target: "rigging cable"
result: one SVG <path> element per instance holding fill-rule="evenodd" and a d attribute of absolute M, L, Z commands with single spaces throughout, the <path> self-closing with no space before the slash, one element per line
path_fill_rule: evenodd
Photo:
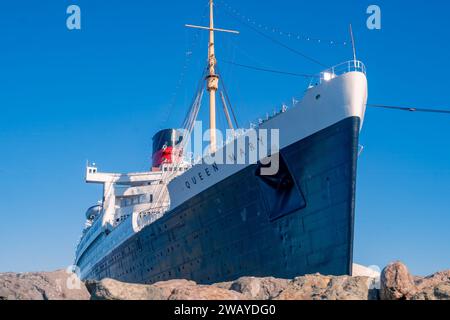
<path fill-rule="evenodd" d="M 196 119 L 195 110 L 198 97 L 203 89 L 204 78 L 205 78 L 207 71 L 207 67 L 203 69 L 202 73 L 197 85 L 197 89 L 195 94 L 190 105 L 191 105 L 186 114 L 181 128 L 188 129 L 189 126 L 192 119 L 194 115 Z"/>
<path fill-rule="evenodd" d="M 234 122 L 235 122 L 236 128 L 240 128 L 239 125 L 236 115 L 236 114 L 229 98 L 228 92 L 224 81 L 222 76 L 221 87 L 222 85 L 224 95 L 229 108 L 230 108 Z M 217 70 L 219 75 L 221 75 L 220 69 L 217 65 Z M 222 59 L 221 61 L 223 62 Z"/>
<path fill-rule="evenodd" d="M 222 11 L 224 12 L 231 17 L 254 31 L 265 38 L 282 47 L 306 59 L 310 61 L 323 67 L 327 68 L 329 67 L 318 60 L 307 55 L 293 48 L 274 38 L 259 30 L 250 24 L 241 20 L 236 17 L 233 16 L 226 11 Z"/>
<path fill-rule="evenodd" d="M 225 97 L 225 98 L 231 111 L 233 118 L 234 121 L 236 125 L 236 128 L 240 128 L 239 125 L 236 115 L 236 114 L 232 105 L 230 101 L 228 93 L 223 81 L 222 82 L 222 86 L 224 90 L 223 89 Z"/>
<path fill-rule="evenodd" d="M 299 51 L 288 46 L 282 42 L 274 38 L 259 30 L 255 27 L 248 23 L 236 17 L 225 11 L 225 13 L 267 39 L 268 39 L 290 51 L 295 53 L 315 63 L 328 68 L 327 66 L 319 61 L 300 52 Z M 422 108 L 408 107 L 396 106 L 373 104 L 367 104 L 367 107 L 373 108 L 402 111 L 413 112 L 435 113 L 446 114 L 450 114 L 450 110 L 431 108 Z M 267 68 L 258 67 L 237 63 L 231 61 L 221 60 L 221 62 L 234 65 L 240 67 L 249 69 L 257 71 L 280 74 L 299 77 L 310 78 L 314 78 L 319 76 L 276 70 Z M 226 2 L 221 1 L 228 11 L 232 10 L 231 6 L 229 6 Z"/>
<path fill-rule="evenodd" d="M 395 110 L 413 112 L 437 113 L 444 114 L 450 114 L 450 108 L 446 110 L 447 109 L 431 108 L 421 108 L 411 107 L 397 106 L 374 104 L 367 104 L 367 107 L 374 108 L 391 110 Z M 291 76 L 301 77 L 308 78 L 318 78 L 318 75 L 312 75 L 296 73 L 277 70 L 259 67 L 237 63 L 229 61 L 224 60 L 220 60 L 221 62 L 234 65 L 240 67 L 263 72 L 273 73 Z M 232 108 L 233 114 L 234 112 Z M 225 93 L 226 95 L 226 88 Z"/>
<path fill-rule="evenodd" d="M 322 44 L 327 44 L 335 46 L 335 45 L 339 45 L 348 46 L 348 40 L 343 41 L 319 38 L 314 37 L 303 34 L 299 34 L 296 32 L 286 32 L 274 27 L 268 26 L 259 22 L 252 18 L 247 17 L 234 8 L 224 1 L 219 0 L 218 2 L 224 6 L 231 12 L 245 21 L 245 20 L 261 29 L 265 29 L 267 31 L 271 31 L 282 36 L 287 36 L 290 40 L 293 39 L 300 40 Z"/>
<path fill-rule="evenodd" d="M 234 65 L 240 67 L 250 69 L 257 71 L 280 74 L 293 76 L 307 78 L 312 78 L 319 77 L 311 74 L 305 74 L 290 72 L 265 68 L 259 67 L 243 64 L 237 63 L 230 61 L 219 59 L 221 62 Z"/>
<path fill-rule="evenodd" d="M 448 110 L 443 109 L 419 108 L 411 107 L 393 106 L 385 105 L 371 104 L 367 104 L 368 107 L 381 109 L 394 110 L 404 111 L 413 112 L 437 113 L 444 114 L 450 114 L 450 109 Z"/>

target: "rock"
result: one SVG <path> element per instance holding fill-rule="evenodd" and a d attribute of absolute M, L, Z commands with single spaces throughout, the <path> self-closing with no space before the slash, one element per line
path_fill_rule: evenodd
<path fill-rule="evenodd" d="M 370 292 L 369 287 L 371 280 L 369 277 L 358 277 L 342 276 L 338 277 L 318 275 L 309 275 L 296 278 L 290 282 L 286 289 L 279 294 L 275 299 L 278 300 L 366 300 L 373 298 Z"/>
<path fill-rule="evenodd" d="M 417 293 L 412 296 L 411 300 L 450 300 L 450 271 L 440 272 L 428 277 L 416 279 Z"/>
<path fill-rule="evenodd" d="M 76 275 L 65 270 L 59 270 L 54 272 L 18 273 L 6 273 L 0 274 L 0 300 L 88 300 L 90 296 L 84 284 L 80 281 Z"/>
<path fill-rule="evenodd" d="M 404 264 L 400 262 L 394 262 L 389 265 L 382 271 L 381 278 L 380 296 L 381 300 L 408 300 L 412 298 L 417 292 L 417 288 L 413 278 Z"/>
<path fill-rule="evenodd" d="M 381 279 L 380 298 L 383 300 L 450 300 L 450 271 L 439 272 L 427 277 L 415 277 L 411 276 L 406 266 L 400 262 L 396 262 L 387 266 L 382 272 Z"/>
<path fill-rule="evenodd" d="M 201 286 L 192 281 L 184 280 L 172 280 L 163 282 L 159 282 L 152 285 L 136 284 L 129 284 L 110 279 L 105 279 L 101 281 L 87 281 L 86 285 L 91 295 L 91 300 L 242 300 L 246 298 L 239 293 L 232 291 L 212 286 Z"/>
<path fill-rule="evenodd" d="M 176 289 L 188 287 L 192 287 L 197 285 L 196 282 L 187 280 L 170 280 L 168 281 L 158 282 L 153 285 L 154 286 L 163 290 L 165 296 L 168 298 L 172 295 L 172 292 Z"/>
<path fill-rule="evenodd" d="M 88 281 L 84 284 L 78 279 L 76 275 L 63 270 L 52 272 L 13 274 L 9 273 L 0 274 L 0 300 L 11 299 L 36 300 L 59 300 L 63 299 L 74 300 L 156 300 L 376 300 L 380 299 L 389 300 L 450 300 L 450 271 L 439 272 L 427 277 L 414 277 L 410 275 L 406 266 L 398 261 L 386 267 L 381 274 L 381 290 L 376 289 L 379 282 L 378 273 L 372 270 L 361 266 L 353 269 L 355 276 L 328 276 L 317 274 L 298 277 L 292 280 L 272 278 L 243 277 L 234 281 L 218 283 L 211 285 L 200 285 L 193 281 L 185 280 L 173 280 L 161 282 L 150 285 L 125 283 L 110 279 L 105 279 L 101 281 Z"/>
<path fill-rule="evenodd" d="M 412 296 L 410 300 L 450 300 L 450 284 L 440 284 L 438 285 L 433 287 L 429 287 L 424 289 Z"/>
<path fill-rule="evenodd" d="M 271 277 L 263 278 L 247 277 L 243 277 L 233 282 L 223 283 L 214 285 L 220 287 L 238 292 L 244 295 L 246 299 L 251 300 L 269 300 L 273 299 L 279 295 L 282 291 L 286 289 L 290 281 L 285 279 L 278 279 Z"/>
<path fill-rule="evenodd" d="M 213 286 L 202 286 L 195 286 L 183 287 L 174 289 L 174 290 L 168 300 L 246 300 L 245 296 L 237 292 L 230 290 L 228 290 Z"/>
<path fill-rule="evenodd" d="M 329 281 L 329 277 L 318 275 L 309 275 L 301 277 L 295 278 L 288 286 L 276 299 L 279 300 L 314 300 L 318 292 L 323 292 L 327 288 Z"/>
<path fill-rule="evenodd" d="M 212 284 L 213 286 L 224 289 L 229 290 L 230 290 L 231 287 L 233 283 L 233 281 L 229 281 L 231 282 L 224 282 Z"/>
<path fill-rule="evenodd" d="M 164 289 L 153 286 L 141 284 L 130 284 L 121 282 L 111 279 L 104 279 L 101 281 L 87 281 L 86 286 L 91 294 L 91 300 L 167 300 L 170 294 L 168 294 Z"/>
<path fill-rule="evenodd" d="M 332 277 L 329 286 L 324 295 L 326 298 L 326 300 L 378 300 L 378 290 L 372 288 L 374 279 L 370 277 L 363 276 L 351 277 L 345 276 L 340 277 Z"/>

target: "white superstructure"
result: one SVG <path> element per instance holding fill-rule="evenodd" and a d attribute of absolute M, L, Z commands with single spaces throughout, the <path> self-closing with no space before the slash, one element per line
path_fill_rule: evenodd
<path fill-rule="evenodd" d="M 92 207 L 87 210 L 85 228 L 77 247 L 76 256 L 76 264 L 81 265 L 93 265 L 99 259 L 127 239 L 134 233 L 139 231 L 145 226 L 160 218 L 168 209 L 171 204 L 167 190 L 167 183 L 173 178 L 189 169 L 187 163 L 173 165 L 165 164 L 158 170 L 147 172 L 122 174 L 116 173 L 100 173 L 95 165 L 87 165 L 85 178 L 87 183 L 99 184 L 103 185 L 103 195 L 101 204 Z M 88 270 L 88 268 L 81 269 Z"/>

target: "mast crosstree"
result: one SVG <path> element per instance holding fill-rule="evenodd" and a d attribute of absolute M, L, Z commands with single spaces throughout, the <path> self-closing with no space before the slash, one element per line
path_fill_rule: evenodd
<path fill-rule="evenodd" d="M 210 16 L 210 20 L 209 27 L 198 26 L 186 24 L 186 27 L 194 28 L 198 29 L 209 30 L 208 60 L 208 68 L 209 72 L 206 78 L 207 85 L 207 89 L 209 93 L 210 103 L 209 102 L 210 112 L 210 149 L 211 153 L 215 153 L 217 149 L 216 132 L 216 93 L 218 89 L 219 85 L 219 77 L 216 73 L 216 68 L 217 62 L 215 54 L 215 31 L 222 32 L 238 34 L 240 33 L 237 31 L 224 29 L 214 28 L 214 5 L 213 0 L 209 1 Z"/>

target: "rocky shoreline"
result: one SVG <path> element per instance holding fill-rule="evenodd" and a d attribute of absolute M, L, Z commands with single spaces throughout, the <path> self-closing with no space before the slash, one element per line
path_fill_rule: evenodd
<path fill-rule="evenodd" d="M 437 273 L 427 277 L 412 276 L 405 265 L 398 261 L 387 266 L 380 275 L 363 272 L 354 276 L 326 276 L 318 274 L 298 277 L 294 279 L 287 279 L 244 277 L 234 281 L 208 285 L 200 285 L 188 280 L 172 280 L 148 285 L 124 283 L 110 279 L 82 282 L 74 275 L 62 270 L 51 272 L 17 274 L 13 273 L 6 273 L 0 274 L 0 300 L 450 300 L 450 270 Z"/>

